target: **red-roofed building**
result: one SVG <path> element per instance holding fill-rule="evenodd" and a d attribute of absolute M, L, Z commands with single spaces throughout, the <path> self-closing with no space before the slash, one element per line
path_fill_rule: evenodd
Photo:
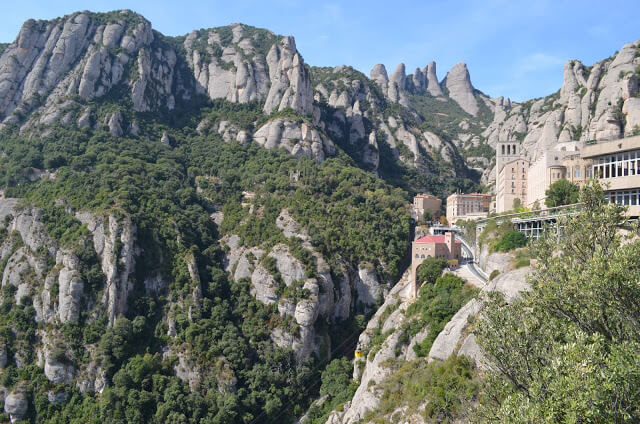
<path fill-rule="evenodd" d="M 411 281 L 411 294 L 413 298 L 417 297 L 417 291 L 418 291 L 416 274 L 418 266 L 428 257 L 440 258 L 444 258 L 448 260 L 460 260 L 461 256 L 461 243 L 455 240 L 455 236 L 453 232 L 448 232 L 443 235 L 428 235 L 417 240 L 412 243 L 412 258 Z"/>

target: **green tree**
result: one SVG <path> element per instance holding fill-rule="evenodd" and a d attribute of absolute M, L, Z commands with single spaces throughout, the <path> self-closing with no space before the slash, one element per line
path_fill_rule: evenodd
<path fill-rule="evenodd" d="M 433 219 L 433 215 L 432 211 L 427 209 L 428 210 L 424 210 L 422 218 L 423 218 L 423 222 L 431 222 Z"/>
<path fill-rule="evenodd" d="M 548 207 L 554 207 L 576 203 L 578 202 L 580 191 L 577 185 L 565 179 L 557 181 L 550 185 L 549 189 L 546 190 L 545 195 L 546 195 L 545 204 Z"/>
<path fill-rule="evenodd" d="M 586 204 L 581 214 L 562 220 L 563 236 L 559 241 L 555 233 L 550 231 L 533 247 L 539 261 L 531 276 L 532 290 L 508 305 L 500 295 L 493 294 L 474 330 L 484 354 L 497 372 L 490 375 L 478 414 L 484 421 L 516 423 L 525 422 L 548 423 L 575 422 L 638 422 L 640 418 L 640 310 L 640 246 L 638 225 L 627 225 L 622 206 L 605 203 L 602 188 L 596 183 L 590 183 L 583 189 L 580 200 Z M 619 230 L 624 227 L 626 235 Z"/>
<path fill-rule="evenodd" d="M 443 258 L 438 258 L 428 257 L 418 266 L 417 271 L 417 279 L 420 284 L 425 283 L 434 284 L 438 278 L 442 275 L 443 270 L 448 266 L 448 261 Z"/>

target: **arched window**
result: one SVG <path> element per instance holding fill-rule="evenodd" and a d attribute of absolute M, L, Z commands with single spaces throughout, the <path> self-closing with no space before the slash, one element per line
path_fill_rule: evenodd
<path fill-rule="evenodd" d="M 416 253 L 415 258 L 419 258 L 419 254 Z"/>
<path fill-rule="evenodd" d="M 424 260 L 425 256 L 424 254 L 420 256 L 422 257 L 420 258 L 423 258 Z"/>

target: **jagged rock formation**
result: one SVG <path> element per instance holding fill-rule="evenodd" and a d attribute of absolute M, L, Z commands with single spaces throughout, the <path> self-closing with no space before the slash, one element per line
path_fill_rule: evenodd
<path fill-rule="evenodd" d="M 148 21 L 133 12 L 124 10 L 107 14 L 76 13 L 53 21 L 27 21 L 16 40 L 0 56 L 0 128 L 17 124 L 23 133 L 32 136 L 49 134 L 42 126 L 74 124 L 80 128 L 106 128 L 112 137 L 141 137 L 141 129 L 131 112 L 170 111 L 203 95 L 212 100 L 221 99 L 234 103 L 259 102 L 265 115 L 289 109 L 302 116 L 310 117 L 307 130 L 297 129 L 290 122 L 276 124 L 269 122 L 256 128 L 240 128 L 233 122 L 217 122 L 215 130 L 227 140 L 245 143 L 254 140 L 275 147 L 283 146 L 296 155 L 303 154 L 319 162 L 333 154 L 332 142 L 347 139 L 354 156 L 368 170 L 378 174 L 380 159 L 379 134 L 383 134 L 395 160 L 399 159 L 424 173 L 432 172 L 430 162 L 441 153 L 416 147 L 421 143 L 426 146 L 418 126 L 419 122 L 402 124 L 398 134 L 391 134 L 383 114 L 386 102 L 397 103 L 412 111 L 410 95 L 444 96 L 435 72 L 435 62 L 407 77 L 403 63 L 389 76 L 382 64 L 373 68 L 370 80 L 361 75 L 351 80 L 346 88 L 342 85 L 344 67 L 335 68 L 334 77 L 318 84 L 297 50 L 294 37 L 284 37 L 241 24 L 192 32 L 178 41 L 183 45 L 179 49 L 165 37 L 154 31 Z M 457 141 L 449 144 L 440 157 L 456 166 L 452 177 L 465 176 L 469 171 L 456 150 Z M 92 104 L 109 98 L 113 93 L 125 98 L 132 109 L 108 110 Z M 317 103 L 323 101 L 338 110 L 327 115 Z M 304 146 L 295 147 L 291 141 L 303 139 Z M 212 125 L 202 121 L 199 132 Z M 397 122 L 407 121 L 395 112 Z M 371 79 L 380 90 L 373 89 Z"/>
<path fill-rule="evenodd" d="M 460 62 L 453 67 L 447 74 L 442 84 L 447 88 L 450 97 L 456 101 L 466 112 L 473 116 L 477 116 L 479 109 L 478 103 L 474 95 L 474 89 L 471 83 L 469 73 L 465 63 Z"/>
<path fill-rule="evenodd" d="M 442 90 L 438 81 L 436 70 L 436 63 L 432 60 L 423 71 L 426 76 L 427 82 L 427 89 L 431 95 L 435 96 L 442 96 L 443 94 Z"/>
<path fill-rule="evenodd" d="M 206 93 L 211 99 L 222 98 L 232 102 L 245 103 L 251 101 L 264 101 L 264 112 L 269 113 L 289 107 L 302 114 L 310 114 L 312 110 L 312 96 L 310 79 L 301 56 L 298 52 L 293 37 L 277 37 L 269 31 L 265 34 L 257 33 L 248 27 L 240 24 L 231 25 L 233 40 L 222 40 L 220 32 L 214 29 L 207 31 L 194 31 L 186 37 L 184 44 L 187 54 L 187 60 L 194 73 L 197 82 L 196 91 L 200 93 Z M 272 45 L 268 52 L 261 51 L 256 42 L 264 37 L 268 38 Z"/>
<path fill-rule="evenodd" d="M 35 208 L 20 208 L 15 198 L 0 200 L 0 221 L 8 222 L 7 229 L 12 235 L 0 245 L 0 260 L 6 261 L 2 276 L 2 287 L 9 285 L 16 287 L 15 303 L 20 303 L 25 295 L 32 298 L 37 322 L 53 325 L 77 322 L 80 313 L 92 310 L 97 313 L 105 313 L 109 324 L 113 325 L 117 317 L 126 312 L 128 292 L 133 288 L 130 277 L 135 261 L 135 228 L 127 221 L 122 222 L 112 216 L 104 217 L 85 212 L 76 214 L 78 219 L 86 223 L 92 233 L 93 245 L 105 277 L 102 298 L 95 298 L 85 283 L 79 258 L 67 248 L 61 246 L 49 236 L 41 220 L 41 212 Z M 52 334 L 43 334 L 44 357 L 43 364 L 45 376 L 54 384 L 69 383 L 75 376 L 75 367 L 51 356 Z M 78 387 L 83 391 L 88 387 L 99 387 L 105 383 L 96 383 L 94 376 L 90 382 L 83 377 L 77 380 Z M 44 248 L 55 261 L 54 267 L 48 268 L 41 253 Z M 82 375 L 92 374 L 90 369 L 80 371 Z M 24 277 L 33 273 L 33 279 Z M 5 217 L 12 218 L 5 221 Z"/>
<path fill-rule="evenodd" d="M 363 367 L 354 359 L 354 379 L 359 382 L 359 386 L 351 400 L 339 411 L 333 411 L 327 420 L 327 424 L 350 424 L 363 421 L 367 413 L 375 412 L 379 404 L 385 381 L 393 375 L 404 362 L 417 360 L 413 346 L 423 341 L 427 334 L 427 327 L 408 340 L 403 339 L 400 329 L 408 319 L 404 314 L 412 301 L 408 297 L 409 278 L 408 271 L 390 292 L 385 301 L 368 323 L 364 332 L 360 335 L 359 342 L 360 349 L 365 349 L 371 344 L 373 335 L 377 333 L 386 335 L 385 340 L 373 350 L 365 360 Z M 530 268 L 523 268 L 504 274 L 485 287 L 481 293 L 457 311 L 436 338 L 428 354 L 428 361 L 445 360 L 451 355 L 466 355 L 473 360 L 481 367 L 486 367 L 487 363 L 475 341 L 475 337 L 469 330 L 470 322 L 482 312 L 484 294 L 488 291 L 500 291 L 509 302 L 529 287 L 526 278 Z M 419 414 L 408 416 L 402 404 L 398 404 L 396 410 L 386 418 L 390 420 L 398 411 L 402 416 L 408 422 L 424 423 L 424 418 Z M 377 418 L 382 418 L 374 413 Z"/>
<path fill-rule="evenodd" d="M 335 149 L 331 140 L 321 136 L 310 124 L 306 123 L 299 124 L 291 120 L 279 118 L 267 123 L 255 132 L 253 140 L 262 146 L 270 149 L 283 147 L 295 157 L 306 156 L 319 162 L 323 161 L 325 157 L 335 154 Z"/>

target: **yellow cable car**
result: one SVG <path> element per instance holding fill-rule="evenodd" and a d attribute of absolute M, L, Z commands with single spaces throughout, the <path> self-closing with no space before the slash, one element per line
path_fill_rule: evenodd
<path fill-rule="evenodd" d="M 363 358 L 364 356 L 364 352 L 362 350 L 358 349 L 356 349 L 354 354 L 355 358 Z"/>

